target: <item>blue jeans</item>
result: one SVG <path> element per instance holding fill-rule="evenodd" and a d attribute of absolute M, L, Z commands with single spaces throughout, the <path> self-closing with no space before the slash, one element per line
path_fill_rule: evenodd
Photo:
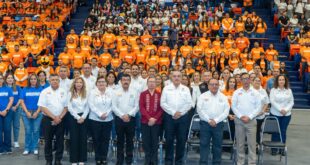
<path fill-rule="evenodd" d="M 257 38 L 265 38 L 265 33 L 256 33 L 255 36 Z"/>
<path fill-rule="evenodd" d="M 171 165 L 173 164 L 174 156 L 175 155 L 175 161 L 175 165 L 183 165 L 184 163 L 185 144 L 187 139 L 188 128 L 189 116 L 187 113 L 178 119 L 173 119 L 171 115 L 170 115 L 166 113 L 164 115 L 164 126 L 166 142 L 165 164 L 166 165 Z M 175 154 L 174 153 L 174 142 L 176 138 L 176 154 Z"/>
<path fill-rule="evenodd" d="M 210 124 L 204 121 L 201 121 L 200 124 L 200 165 L 206 165 L 210 164 L 208 163 L 210 152 L 210 143 L 212 140 L 212 154 L 213 156 L 212 161 L 212 165 L 220 165 L 221 163 L 222 147 L 223 133 L 223 129 L 224 123 L 222 122 L 218 123 L 216 127 L 213 127 L 209 125 Z"/>
<path fill-rule="evenodd" d="M 309 76 L 310 78 L 310 72 L 305 72 L 303 77 L 304 85 L 304 91 L 307 92 L 308 91 L 310 86 L 309 87 L 310 81 Z"/>
<path fill-rule="evenodd" d="M 271 116 L 275 116 L 278 120 L 279 121 L 280 129 L 282 137 L 283 143 L 286 143 L 286 135 L 287 129 L 291 119 L 291 115 L 289 116 L 278 116 L 271 114 Z M 272 134 L 272 141 L 280 141 L 280 135 L 278 134 Z"/>
<path fill-rule="evenodd" d="M 0 117 L 0 153 L 7 152 L 11 152 L 11 125 L 12 115 L 12 111 L 10 110 L 5 117 L 1 116 Z"/>
<path fill-rule="evenodd" d="M 26 116 L 25 112 L 22 112 L 22 116 L 24 124 L 25 130 L 25 151 L 32 151 L 37 150 L 38 146 L 38 143 L 40 135 L 40 128 L 42 117 L 43 117 L 41 112 L 36 119 L 30 119 Z"/>
<path fill-rule="evenodd" d="M 12 111 L 12 122 L 13 132 L 13 136 L 14 142 L 18 142 L 19 138 L 20 122 L 20 117 L 21 109 L 19 106 L 14 113 L 14 111 Z"/>

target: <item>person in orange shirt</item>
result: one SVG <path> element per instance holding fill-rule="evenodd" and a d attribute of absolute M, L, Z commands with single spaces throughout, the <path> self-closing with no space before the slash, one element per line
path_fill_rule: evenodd
<path fill-rule="evenodd" d="M 159 58 L 159 69 L 163 68 L 162 67 L 162 66 L 166 66 L 168 69 L 170 66 L 170 60 L 166 52 L 163 52 Z"/>
<path fill-rule="evenodd" d="M 276 69 L 280 69 L 280 61 L 278 61 L 278 56 L 273 56 L 273 59 L 270 63 L 270 68 L 272 71 Z"/>
<path fill-rule="evenodd" d="M 30 48 L 26 41 L 23 41 L 23 43 L 20 47 L 19 49 L 22 54 L 23 54 L 24 58 L 26 58 L 27 56 L 27 59 L 29 55 L 31 50 L 30 49 Z"/>
<path fill-rule="evenodd" d="M 259 43 L 257 41 L 256 43 L 255 41 L 254 46 L 251 51 L 252 56 L 254 61 L 255 61 L 260 58 L 260 54 L 263 53 L 265 53 L 263 48 L 261 47 L 259 47 Z"/>
<path fill-rule="evenodd" d="M 110 65 L 112 58 L 111 54 L 108 52 L 108 49 L 104 49 L 104 52 L 100 55 L 99 60 L 99 64 L 100 62 L 101 66 L 107 68 L 108 65 Z"/>
<path fill-rule="evenodd" d="M 182 45 L 180 49 L 182 56 L 183 54 L 183 56 L 185 59 L 188 55 L 189 54 L 193 51 L 193 48 L 192 47 L 188 45 L 188 40 L 185 40 L 184 43 L 183 47 Z"/>
<path fill-rule="evenodd" d="M 175 56 L 176 58 L 176 55 L 179 50 L 178 44 L 175 44 L 173 49 L 171 51 L 170 56 L 170 60 L 172 60 Z"/>
<path fill-rule="evenodd" d="M 127 63 L 131 65 L 135 63 L 136 58 L 136 54 L 135 53 L 132 49 L 132 46 L 130 45 L 127 46 L 127 50 L 126 52 L 122 52 L 121 51 L 120 56 L 122 60 L 127 62 Z"/>
<path fill-rule="evenodd" d="M 81 47 L 81 52 L 85 54 L 86 56 L 90 56 L 92 51 L 92 48 L 89 46 L 88 41 L 89 40 L 84 40 L 84 44 L 81 44 L 80 49 Z"/>
<path fill-rule="evenodd" d="M 203 18 L 201 22 L 199 24 L 199 28 L 202 33 L 207 33 L 208 35 L 211 31 L 210 23 L 208 22 L 207 18 Z"/>
<path fill-rule="evenodd" d="M 70 67 L 71 62 L 72 58 L 71 54 L 68 53 L 68 48 L 66 47 L 65 46 L 63 52 L 59 54 L 58 59 L 61 60 L 63 65 Z"/>
<path fill-rule="evenodd" d="M 123 52 L 127 52 L 128 48 L 128 47 L 127 43 L 125 39 L 123 39 L 121 45 L 118 45 L 117 48 L 118 53 L 119 51 L 120 57 Z"/>
<path fill-rule="evenodd" d="M 250 44 L 250 42 L 248 38 L 246 37 L 244 37 L 244 33 L 242 31 L 241 33 L 240 31 L 239 36 L 236 40 L 235 42 L 237 47 L 238 47 L 241 52 L 246 48 L 248 48 Z"/>
<path fill-rule="evenodd" d="M 5 63 L 7 67 L 9 65 L 10 63 L 11 56 L 10 55 L 12 54 L 8 53 L 7 49 L 2 49 L 1 54 L 2 59 L 3 63 Z"/>
<path fill-rule="evenodd" d="M 35 33 L 34 35 L 33 32 L 32 28 L 28 28 L 28 32 L 29 33 L 25 34 L 24 38 L 27 42 L 28 45 L 32 45 L 34 42 L 34 40 L 36 37 Z"/>
<path fill-rule="evenodd" d="M 66 46 L 68 50 L 68 53 L 72 55 L 73 54 L 75 53 L 77 46 L 77 45 L 74 40 L 73 38 L 69 38 L 67 42 Z"/>
<path fill-rule="evenodd" d="M 139 37 L 139 35 L 138 37 L 134 31 L 131 31 L 128 37 L 128 44 L 132 46 L 137 45 L 137 42 L 136 42 Z"/>
<path fill-rule="evenodd" d="M 128 37 L 124 34 L 124 31 L 120 31 L 120 35 L 118 36 L 116 36 L 116 40 L 117 46 L 118 47 L 123 44 L 124 39 L 127 45 L 127 41 Z"/>
<path fill-rule="evenodd" d="M 140 38 L 137 38 L 135 43 L 137 44 L 133 44 L 132 47 L 133 51 L 137 52 L 136 53 L 140 51 L 140 46 L 141 44 L 144 51 L 144 45 L 142 43 Z"/>
<path fill-rule="evenodd" d="M 155 50 L 151 50 L 149 55 L 146 60 L 147 68 L 151 68 L 152 66 L 152 68 L 156 68 L 157 71 L 158 69 L 159 57 L 157 56 Z"/>
<path fill-rule="evenodd" d="M 199 39 L 200 43 L 204 48 L 204 50 L 207 46 L 208 48 L 208 46 L 211 42 L 211 40 L 207 37 L 207 33 L 203 33 L 202 37 L 200 38 Z"/>
<path fill-rule="evenodd" d="M 5 75 L 7 70 L 7 66 L 8 67 L 2 60 L 2 56 L 0 56 L 0 73 L 3 75 Z"/>
<path fill-rule="evenodd" d="M 274 58 L 274 56 L 278 56 L 278 51 L 274 49 L 274 46 L 271 42 L 269 45 L 269 48 L 267 49 L 265 55 L 266 53 L 266 57 L 269 62 L 273 60 Z"/>
<path fill-rule="evenodd" d="M 253 71 L 253 67 L 255 63 L 255 62 L 252 57 L 251 53 L 249 53 L 244 65 L 247 71 L 250 72 L 252 69 Z"/>
<path fill-rule="evenodd" d="M 237 54 L 235 52 L 233 53 L 232 54 L 230 58 L 228 63 L 230 67 L 230 70 L 233 72 L 238 66 L 239 61 L 238 58 Z"/>
<path fill-rule="evenodd" d="M 153 39 L 150 38 L 147 45 L 145 45 L 145 50 L 148 55 L 152 49 L 153 50 L 156 52 L 157 52 L 157 48 L 153 43 Z"/>
<path fill-rule="evenodd" d="M 91 64 L 92 59 L 96 59 L 96 62 L 98 62 L 99 57 L 96 51 L 94 50 L 96 49 L 92 49 L 91 52 L 91 54 L 85 54 L 84 52 L 80 51 L 83 53 L 84 53 L 84 54 L 86 57 L 86 62 Z"/>
<path fill-rule="evenodd" d="M 245 25 L 243 19 L 242 21 L 242 17 L 239 17 L 237 21 L 235 23 L 236 32 L 239 33 L 239 34 L 244 32 L 245 30 Z"/>
<path fill-rule="evenodd" d="M 245 63 L 247 59 L 249 53 L 249 49 L 247 48 L 245 48 L 241 54 L 240 52 L 239 58 L 243 65 L 244 67 L 245 65 Z"/>
<path fill-rule="evenodd" d="M 11 52 L 10 58 L 11 57 L 10 61 L 12 65 L 13 63 L 13 66 L 17 68 L 19 65 L 19 63 L 21 63 L 25 64 L 27 62 L 25 61 L 29 59 L 28 58 L 27 56 L 24 62 L 24 55 L 20 52 L 19 47 L 19 45 L 15 45 L 15 50 L 12 54 Z"/>
<path fill-rule="evenodd" d="M 192 77 L 192 76 L 195 72 L 195 71 L 192 67 L 192 62 L 191 61 L 187 61 L 186 64 L 186 68 L 184 69 L 187 76 Z"/>
<path fill-rule="evenodd" d="M 31 48 L 31 55 L 33 58 L 34 64 L 33 62 L 34 66 L 33 64 L 34 67 L 37 66 L 38 61 L 37 61 L 39 57 L 39 56 L 41 53 L 43 49 L 42 47 L 38 42 L 38 38 L 35 38 L 33 43 L 30 48 Z"/>
<path fill-rule="evenodd" d="M 136 54 L 136 64 L 141 64 L 142 62 L 144 67 L 146 63 L 146 56 L 147 56 L 146 52 L 143 48 L 143 44 L 141 42 L 139 45 L 139 50 L 135 52 Z"/>
<path fill-rule="evenodd" d="M 170 53 L 170 49 L 167 45 L 167 41 L 165 40 L 163 41 L 161 46 L 159 46 L 158 51 L 158 55 L 161 55 L 164 51 L 168 56 Z"/>
<path fill-rule="evenodd" d="M 24 68 L 24 64 L 23 63 L 19 63 L 19 67 L 15 70 L 14 74 L 15 82 L 16 80 L 16 85 L 18 85 L 22 87 L 26 87 L 27 85 L 28 72 L 26 68 Z"/>
<path fill-rule="evenodd" d="M 269 62 L 268 64 L 268 62 L 266 58 L 265 59 L 265 54 L 263 53 L 260 54 L 260 59 L 256 60 L 256 62 L 255 63 L 261 67 L 261 72 L 264 74 L 266 74 Z"/>
<path fill-rule="evenodd" d="M 10 37 L 10 39 L 8 42 L 7 41 L 5 46 L 7 50 L 7 51 L 11 53 L 12 52 L 14 52 L 14 49 L 15 45 L 19 45 L 19 44 L 18 40 L 17 42 L 15 36 Z"/>
<path fill-rule="evenodd" d="M 105 33 L 102 37 L 102 41 L 104 44 L 103 43 L 104 48 L 109 49 L 113 49 L 115 48 L 115 44 L 116 38 L 114 34 L 113 35 L 112 30 L 110 27 L 107 31 L 107 33 Z"/>
<path fill-rule="evenodd" d="M 207 64 L 209 64 L 211 59 L 211 54 L 215 53 L 216 56 L 216 51 L 213 47 L 211 43 L 210 43 L 206 49 L 204 51 L 205 60 L 207 61 Z"/>
<path fill-rule="evenodd" d="M 67 44 L 70 40 L 73 40 L 73 43 L 72 41 L 70 42 L 71 44 L 75 43 L 73 44 L 78 45 L 79 41 L 79 36 L 76 34 L 74 29 L 73 28 L 70 30 L 70 34 L 67 35 L 66 40 Z"/>
<path fill-rule="evenodd" d="M 88 35 L 88 31 L 86 28 L 83 33 L 80 37 L 80 44 L 81 48 L 83 46 L 90 46 L 91 42 L 92 44 L 91 40 L 92 42 L 92 37 Z"/>
<path fill-rule="evenodd" d="M 200 41 L 198 40 L 197 39 L 196 44 L 193 48 L 193 58 L 195 58 L 202 57 L 204 52 L 204 47 L 202 46 Z"/>
<path fill-rule="evenodd" d="M 241 52 L 240 51 L 236 46 L 235 42 L 229 50 L 228 49 L 228 54 L 231 55 L 232 53 L 236 53 L 238 59 L 239 57 Z"/>
<path fill-rule="evenodd" d="M 234 29 L 234 21 L 231 17 L 230 19 L 229 13 L 226 13 L 224 19 L 223 17 L 222 22 L 223 34 L 226 38 L 228 34 L 228 33 L 232 33 Z"/>
<path fill-rule="evenodd" d="M 221 47 L 216 50 L 217 56 L 218 58 L 222 52 L 226 55 L 224 56 L 228 56 L 228 52 L 229 53 L 227 49 L 225 48 L 224 43 L 221 43 L 220 46 Z"/>
<path fill-rule="evenodd" d="M 232 34 L 228 34 L 228 36 L 224 41 L 224 45 L 226 49 L 230 49 L 235 42 L 235 40 L 233 38 Z"/>
<path fill-rule="evenodd" d="M 219 31 L 221 26 L 221 23 L 218 17 L 216 16 L 215 15 L 213 22 L 211 22 L 212 36 L 214 36 L 214 37 L 218 35 L 219 35 Z"/>
<path fill-rule="evenodd" d="M 118 72 L 118 70 L 119 70 L 122 63 L 121 59 L 119 58 L 119 54 L 116 52 L 115 51 L 113 58 L 111 60 L 111 69 L 113 69 L 113 70 Z"/>
<path fill-rule="evenodd" d="M 148 30 L 145 30 L 143 35 L 141 36 L 141 40 L 144 45 L 148 45 L 149 44 L 149 40 L 152 39 L 152 36 L 150 35 Z"/>
<path fill-rule="evenodd" d="M 77 69 L 81 69 L 83 65 L 86 61 L 86 57 L 81 51 L 80 47 L 77 47 L 76 50 L 76 52 L 72 54 L 72 57 L 71 66 L 76 69 L 77 67 Z"/>
<path fill-rule="evenodd" d="M 99 33 L 96 33 L 95 37 L 92 39 L 92 45 L 97 52 L 98 54 L 100 50 L 101 50 L 102 46 L 102 44 Z"/>
<path fill-rule="evenodd" d="M 265 37 L 265 33 L 267 29 L 267 26 L 265 22 L 263 22 L 262 18 L 258 18 L 256 25 L 256 31 L 255 29 L 256 35 L 255 33 L 257 39 L 258 38 L 263 38 Z"/>
<path fill-rule="evenodd" d="M 213 48 L 217 50 L 218 49 L 219 49 L 222 42 L 221 41 L 219 36 L 216 36 L 216 39 L 212 42 Z"/>
<path fill-rule="evenodd" d="M 220 52 L 220 55 L 218 59 L 217 66 L 217 70 L 219 71 L 223 71 L 228 64 L 229 59 L 228 55 L 227 57 L 223 51 L 221 54 Z"/>

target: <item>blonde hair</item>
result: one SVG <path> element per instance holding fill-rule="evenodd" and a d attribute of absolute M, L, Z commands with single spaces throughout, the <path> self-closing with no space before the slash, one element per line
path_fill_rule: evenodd
<path fill-rule="evenodd" d="M 71 102 L 73 98 L 77 98 L 79 95 L 80 94 L 80 95 L 82 99 L 86 98 L 86 84 L 83 78 L 79 77 L 75 78 L 70 88 L 71 97 L 70 100 Z M 82 80 L 83 86 L 80 93 L 76 92 L 78 91 L 75 89 L 75 84 L 78 80 Z"/>

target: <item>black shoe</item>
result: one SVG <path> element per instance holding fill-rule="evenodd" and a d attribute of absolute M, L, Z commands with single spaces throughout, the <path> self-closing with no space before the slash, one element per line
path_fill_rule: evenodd
<path fill-rule="evenodd" d="M 52 165 L 52 162 L 50 161 L 46 161 L 46 165 Z"/>
<path fill-rule="evenodd" d="M 117 161 L 115 165 L 123 165 L 123 162 Z"/>
<path fill-rule="evenodd" d="M 281 156 L 286 156 L 286 154 L 284 150 L 282 148 L 281 150 L 280 148 L 279 153 Z"/>
<path fill-rule="evenodd" d="M 108 165 L 108 162 L 106 161 L 102 161 L 101 165 Z"/>
<path fill-rule="evenodd" d="M 62 165 L 61 161 L 60 160 L 56 160 L 54 164 L 55 165 Z"/>
<path fill-rule="evenodd" d="M 102 165 L 102 162 L 100 161 L 96 161 L 96 165 Z"/>

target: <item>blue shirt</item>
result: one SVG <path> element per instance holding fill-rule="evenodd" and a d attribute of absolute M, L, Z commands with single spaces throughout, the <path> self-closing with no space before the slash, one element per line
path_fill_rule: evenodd
<path fill-rule="evenodd" d="M 270 78 L 267 82 L 267 90 L 269 91 L 273 88 L 274 84 L 274 80 L 276 80 L 274 78 Z"/>
<path fill-rule="evenodd" d="M 4 111 L 6 108 L 10 100 L 10 97 L 13 97 L 13 92 L 11 88 L 6 86 L 2 86 L 1 88 L 0 86 L 0 111 Z"/>
<path fill-rule="evenodd" d="M 41 91 L 43 90 L 42 87 L 34 88 L 36 87 L 25 87 L 22 92 L 21 97 L 20 95 L 20 99 L 23 99 L 25 105 L 28 111 L 36 111 L 38 109 L 38 105 L 37 105 Z"/>
<path fill-rule="evenodd" d="M 40 85 L 42 88 L 43 89 L 44 89 L 50 86 L 49 82 L 47 80 L 45 84 L 45 85 L 42 86 Z"/>
<path fill-rule="evenodd" d="M 13 93 L 14 101 L 13 100 L 13 105 L 11 106 L 15 106 L 19 100 L 20 99 L 20 95 L 22 91 L 22 90 L 20 86 L 16 86 L 16 91 L 14 91 L 13 87 L 9 87 L 12 89 Z"/>

